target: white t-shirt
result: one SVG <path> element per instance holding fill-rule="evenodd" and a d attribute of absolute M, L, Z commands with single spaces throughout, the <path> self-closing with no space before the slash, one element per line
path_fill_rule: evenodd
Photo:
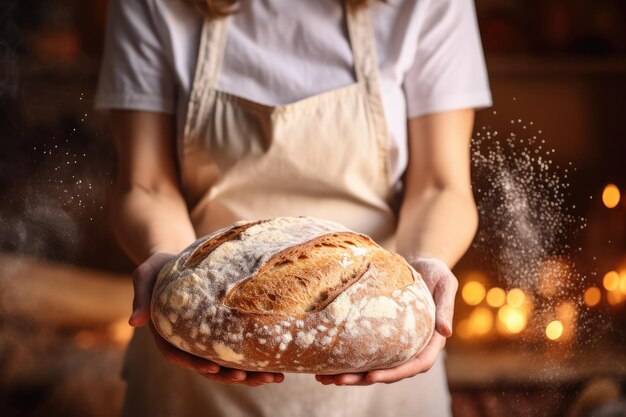
<path fill-rule="evenodd" d="M 435 112 L 464 108 L 479 108 L 491 105 L 491 98 L 474 8 L 473 0 L 388 0 L 387 2 L 373 1 L 371 12 L 379 61 L 381 93 L 392 142 L 390 161 L 393 182 L 399 178 L 407 166 L 407 118 Z M 226 49 L 218 84 L 219 90 L 268 105 L 285 104 L 354 83 L 353 59 L 341 0 L 241 0 L 238 13 L 232 16 L 228 29 Z M 202 20 L 183 0 L 110 0 L 106 42 L 96 100 L 97 108 L 118 108 L 173 113 L 177 115 L 178 133 L 182 134 L 183 122 L 196 64 Z"/>

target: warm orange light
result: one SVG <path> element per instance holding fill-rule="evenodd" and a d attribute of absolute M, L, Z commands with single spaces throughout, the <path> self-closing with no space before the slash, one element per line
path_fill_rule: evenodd
<path fill-rule="evenodd" d="M 610 305 L 617 305 L 623 302 L 624 300 L 624 295 L 619 291 L 608 291 L 607 294 L 607 300 Z"/>
<path fill-rule="evenodd" d="M 617 290 L 620 284 L 620 278 L 619 274 L 615 271 L 610 271 L 605 274 L 603 278 L 603 284 L 604 288 L 608 291 L 613 291 Z"/>
<path fill-rule="evenodd" d="M 561 322 L 557 320 L 556 320 L 549 323 L 546 328 L 546 336 L 551 340 L 556 340 L 561 337 L 561 336 L 563 332 L 563 326 Z"/>
<path fill-rule="evenodd" d="M 469 319 L 469 325 L 473 333 L 479 336 L 483 336 L 487 334 L 492 328 L 494 319 L 493 313 L 489 308 L 483 307 L 478 307 L 470 314 Z"/>
<path fill-rule="evenodd" d="M 591 287 L 586 290 L 583 296 L 584 303 L 589 307 L 593 307 L 597 305 L 600 301 L 601 299 L 601 293 L 600 289 L 594 286 L 595 287 Z"/>
<path fill-rule="evenodd" d="M 489 290 L 486 295 L 486 301 L 488 305 L 495 308 L 500 307 L 505 304 L 506 300 L 506 293 L 502 288 L 494 287 Z"/>
<path fill-rule="evenodd" d="M 130 340 L 132 336 L 133 332 L 133 328 L 129 325 L 126 319 L 122 319 L 112 323 L 108 328 L 108 332 L 110 337 L 112 341 L 118 344 L 123 345 L 127 344 Z"/>
<path fill-rule="evenodd" d="M 522 290 L 518 288 L 512 288 L 508 293 L 506 297 L 507 298 L 507 302 L 510 306 L 515 307 L 520 307 L 524 304 L 526 297 L 526 296 Z"/>
<path fill-rule="evenodd" d="M 486 291 L 484 285 L 476 281 L 469 281 L 463 286 L 462 293 L 462 297 L 465 302 L 469 305 L 477 305 L 481 303 L 485 296 Z"/>
<path fill-rule="evenodd" d="M 500 308 L 498 312 L 498 317 L 499 321 L 503 324 L 508 331 L 515 334 L 521 332 L 526 326 L 526 316 L 524 312 L 507 304 Z"/>
<path fill-rule="evenodd" d="M 458 324 L 456 330 L 456 335 L 463 339 L 470 339 L 473 333 L 468 319 L 462 319 Z"/>
<path fill-rule="evenodd" d="M 616 207 L 619 203 L 621 196 L 619 188 L 613 184 L 608 184 L 604 189 L 602 195 L 602 200 L 604 204 L 607 208 L 612 208 Z"/>
<path fill-rule="evenodd" d="M 622 294 L 626 296 L 626 270 L 622 270 L 621 272 L 620 270 L 620 279 L 619 290 L 620 290 Z"/>

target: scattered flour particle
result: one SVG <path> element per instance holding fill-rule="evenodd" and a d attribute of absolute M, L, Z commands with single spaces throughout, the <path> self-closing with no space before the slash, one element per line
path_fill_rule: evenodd
<path fill-rule="evenodd" d="M 190 295 L 185 292 L 185 288 L 181 288 L 171 294 L 169 301 L 169 306 L 175 309 L 179 309 L 185 306 L 189 303 Z"/>
<path fill-rule="evenodd" d="M 244 360 L 244 355 L 236 352 L 229 347 L 224 344 L 220 342 L 215 342 L 212 346 L 218 357 L 227 362 L 240 363 Z"/>
<path fill-rule="evenodd" d="M 414 313 L 410 311 L 405 314 L 405 315 L 403 323 L 403 328 L 405 332 L 415 333 L 416 329 L 416 323 Z"/>
<path fill-rule="evenodd" d="M 259 338 L 258 340 L 261 345 L 262 345 L 266 344 L 267 340 L 263 338 Z"/>
<path fill-rule="evenodd" d="M 362 311 L 362 315 L 366 317 L 373 318 L 385 318 L 396 319 L 396 311 L 398 307 L 397 303 L 393 300 L 389 298 L 384 296 L 379 296 L 381 297 L 372 298 L 365 306 Z"/>
<path fill-rule="evenodd" d="M 368 249 L 354 246 L 351 246 L 350 248 L 355 256 L 361 256 L 365 255 L 368 251 Z"/>
<path fill-rule="evenodd" d="M 383 337 L 390 337 L 392 332 L 391 331 L 391 327 L 387 324 L 386 324 L 381 327 L 380 328 L 380 333 L 381 333 Z"/>
<path fill-rule="evenodd" d="M 178 347 L 181 349 L 185 350 L 189 350 L 189 344 L 183 340 L 183 339 L 178 336 L 171 336 L 169 340 L 173 345 Z"/>
<path fill-rule="evenodd" d="M 344 321 L 348 315 L 352 306 L 349 296 L 344 292 L 339 295 L 330 305 L 330 309 L 331 315 L 333 319 L 336 324 L 340 323 Z"/>
<path fill-rule="evenodd" d="M 296 336 L 296 344 L 303 349 L 307 348 L 312 344 L 315 339 L 315 334 L 311 332 L 304 333 L 303 331 L 299 331 Z"/>
<path fill-rule="evenodd" d="M 354 262 L 348 259 L 347 260 L 347 256 L 344 256 L 344 258 L 338 262 L 341 267 L 345 268 L 354 263 Z"/>
<path fill-rule="evenodd" d="M 326 327 L 322 325 L 318 325 L 317 328 L 317 330 L 321 331 L 319 332 L 323 332 L 327 329 Z"/>
<path fill-rule="evenodd" d="M 201 334 L 205 335 L 209 335 L 210 333 L 210 329 L 208 325 L 204 322 L 203 321 L 200 325 L 199 330 Z"/>
<path fill-rule="evenodd" d="M 331 343 L 333 339 L 334 338 L 328 337 L 330 336 L 326 336 L 321 339 L 321 344 L 323 345 L 327 345 Z"/>
<path fill-rule="evenodd" d="M 161 331 L 165 332 L 166 335 L 171 335 L 172 333 L 172 325 L 170 321 L 165 318 L 161 315 L 158 315 L 158 321 L 159 327 Z"/>

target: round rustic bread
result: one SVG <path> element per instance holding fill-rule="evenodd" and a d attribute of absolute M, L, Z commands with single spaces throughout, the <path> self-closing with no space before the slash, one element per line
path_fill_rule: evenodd
<path fill-rule="evenodd" d="M 367 236 L 353 232 L 334 222 L 305 217 L 280 217 L 259 222 L 239 222 L 199 239 L 163 268 L 156 281 L 152 299 L 152 320 L 157 331 L 168 341 L 179 349 L 228 367 L 255 371 L 333 374 L 394 367 L 417 355 L 430 339 L 434 330 L 435 307 L 429 291 L 418 273 L 400 256 L 383 249 Z"/>

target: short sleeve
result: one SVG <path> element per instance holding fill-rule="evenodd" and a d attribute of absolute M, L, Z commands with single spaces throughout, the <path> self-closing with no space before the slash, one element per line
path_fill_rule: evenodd
<path fill-rule="evenodd" d="M 482 108 L 491 106 L 492 101 L 473 0 L 431 0 L 429 5 L 425 8 L 425 16 L 419 31 L 415 58 L 404 77 L 404 89 L 407 101 L 407 112 L 409 118 L 436 112 L 465 108 Z"/>
<path fill-rule="evenodd" d="M 104 49 L 95 101 L 96 109 L 123 109 L 175 113 L 175 104 L 176 84 L 170 60 L 167 56 L 152 18 L 149 0 L 109 0 L 107 26 Z"/>

